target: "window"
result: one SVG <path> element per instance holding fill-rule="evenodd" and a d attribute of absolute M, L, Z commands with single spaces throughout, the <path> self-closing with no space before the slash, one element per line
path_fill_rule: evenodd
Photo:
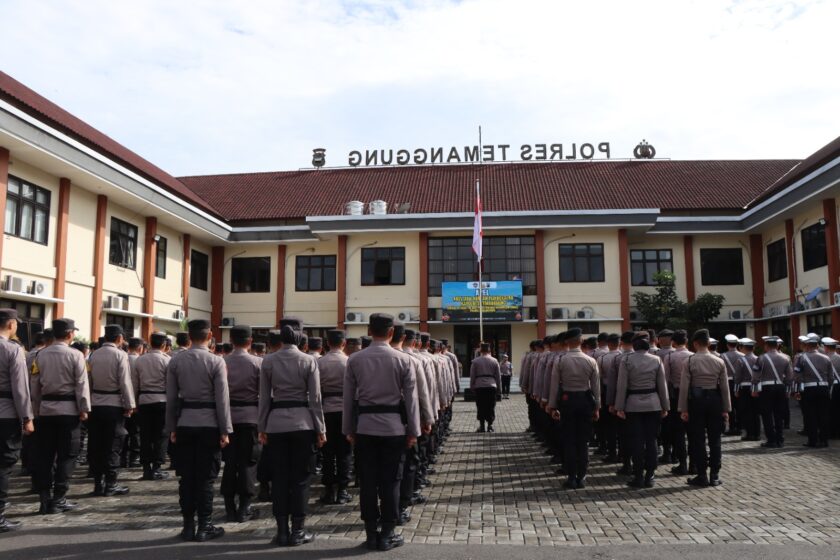
<path fill-rule="evenodd" d="M 40 304 L 8 299 L 0 299 L 0 308 L 8 308 L 15 309 L 18 313 L 18 324 L 16 335 L 25 348 L 31 348 L 34 337 L 44 329 L 45 311 L 45 305 Z"/>
<path fill-rule="evenodd" d="M 398 248 L 366 248 L 362 250 L 362 286 L 390 285 L 405 285 L 405 248 Z"/>
<path fill-rule="evenodd" d="M 803 259 L 803 270 L 807 271 L 827 265 L 827 251 L 826 246 L 825 223 L 821 221 L 801 231 L 801 235 Z"/>
<path fill-rule="evenodd" d="M 190 265 L 190 287 L 193 288 L 206 291 L 208 288 L 208 275 L 209 259 L 208 255 L 195 250 L 191 250 Z"/>
<path fill-rule="evenodd" d="M 296 280 L 295 287 L 296 291 L 336 291 L 336 256 L 332 255 L 320 256 L 316 255 L 310 256 L 296 256 Z"/>
<path fill-rule="evenodd" d="M 270 257 L 253 257 L 249 258 L 232 258 L 231 289 L 232 293 L 259 293 L 270 292 L 271 261 Z"/>
<path fill-rule="evenodd" d="M 109 260 L 110 264 L 125 268 L 132 269 L 136 269 L 136 260 L 138 227 L 118 219 L 112 217 L 111 222 L 111 228 Z"/>
<path fill-rule="evenodd" d="M 744 278 L 742 252 L 742 248 L 728 248 L 724 249 L 700 249 L 701 271 L 701 281 L 704 286 L 727 285 L 744 285 Z"/>
<path fill-rule="evenodd" d="M 536 275 L 535 244 L 533 236 L 513 236 L 509 237 L 483 237 L 483 280 L 488 281 L 522 281 L 524 295 L 536 295 Z M 429 296 L 438 297 L 442 295 L 441 287 L 443 282 L 469 282 L 478 280 L 478 269 L 475 255 L 472 250 L 472 237 L 429 238 Z"/>
<path fill-rule="evenodd" d="M 637 286 L 652 286 L 656 285 L 654 275 L 659 272 L 666 271 L 673 271 L 672 250 L 630 250 L 631 272 L 631 277 L 632 285 Z"/>
<path fill-rule="evenodd" d="M 160 237 L 157 243 L 156 256 L 156 263 L 155 274 L 157 278 L 166 279 L 167 248 L 167 238 Z"/>
<path fill-rule="evenodd" d="M 111 324 L 120 325 L 125 333 L 123 337 L 128 338 L 134 336 L 134 317 L 112 314 L 106 314 L 106 324 L 110 325 Z"/>
<path fill-rule="evenodd" d="M 50 191 L 30 184 L 10 175 L 8 179 L 4 233 L 43 244 L 47 244 L 48 238 L 50 203 Z"/>
<path fill-rule="evenodd" d="M 817 334 L 821 337 L 827 337 L 831 336 L 832 327 L 831 322 L 831 313 L 827 312 L 807 316 L 807 332 Z"/>
<path fill-rule="evenodd" d="M 781 239 L 769 244 L 767 247 L 768 281 L 773 282 L 787 277 L 787 259 L 785 239 Z"/>
<path fill-rule="evenodd" d="M 560 282 L 605 282 L 604 261 L 604 244 L 559 244 L 560 266 Z"/>
<path fill-rule="evenodd" d="M 582 334 L 594 334 L 600 332 L 599 323 L 590 321 L 584 321 L 580 322 L 570 321 L 567 325 L 567 330 L 571 330 L 577 328 L 581 329 Z"/>

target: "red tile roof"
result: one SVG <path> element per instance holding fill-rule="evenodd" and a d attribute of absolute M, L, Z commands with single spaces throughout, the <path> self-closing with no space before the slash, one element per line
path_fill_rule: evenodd
<path fill-rule="evenodd" d="M 410 203 L 410 213 L 472 212 L 474 203 L 475 181 L 480 178 L 484 211 L 513 211 L 658 208 L 665 210 L 717 211 L 742 209 L 797 164 L 798 160 L 697 161 L 647 160 L 643 161 L 615 161 L 516 163 L 473 165 L 452 165 L 376 168 L 352 168 L 184 177 L 179 178 L 190 189 L 213 204 L 226 220 L 237 221 L 292 219 L 309 216 L 342 214 L 345 203 L 354 200 L 368 202 L 379 199 L 386 201 L 393 210 L 395 204 Z"/>
<path fill-rule="evenodd" d="M 198 197 L 175 178 L 130 150 L 14 79 L 0 70 L 0 98 L 95 150 L 127 167 L 142 176 L 204 210 L 219 215 L 207 202 Z"/>

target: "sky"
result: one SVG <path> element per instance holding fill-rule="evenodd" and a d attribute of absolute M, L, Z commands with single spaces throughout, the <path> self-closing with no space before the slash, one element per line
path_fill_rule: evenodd
<path fill-rule="evenodd" d="M 175 176 L 309 168 L 313 148 L 326 148 L 327 166 L 346 166 L 350 150 L 445 147 L 477 144 L 480 125 L 484 144 L 610 143 L 612 158 L 631 157 L 634 146 L 644 138 L 656 147 L 657 157 L 680 159 L 804 158 L 840 134 L 840 74 L 837 70 L 836 24 L 840 21 L 840 1 L 715 0 L 589 1 L 473 0 L 386 1 L 274 0 L 222 1 L 0 0 L 4 20 L 0 69 Z"/>

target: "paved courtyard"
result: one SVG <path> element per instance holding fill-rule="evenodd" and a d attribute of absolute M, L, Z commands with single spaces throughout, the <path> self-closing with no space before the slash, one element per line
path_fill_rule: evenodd
<path fill-rule="evenodd" d="M 517 395 L 499 404 L 496 434 L 475 434 L 474 403 L 457 402 L 453 432 L 439 461 L 430 487 L 424 490 L 430 503 L 413 508 L 412 519 L 402 530 L 407 542 L 415 544 L 576 545 L 736 543 L 743 544 L 791 544 L 840 545 L 840 442 L 828 449 L 812 450 L 801 447 L 802 438 L 796 435 L 798 411 L 785 449 L 766 451 L 728 436 L 724 441 L 723 487 L 694 490 L 685 485 L 685 477 L 671 476 L 663 466 L 656 488 L 639 491 L 624 487 L 625 478 L 614 475 L 615 467 L 594 459 L 587 489 L 565 492 L 548 459 L 527 434 L 523 396 Z M 180 522 L 175 481 L 156 483 L 136 481 L 141 473 L 134 469 L 123 474 L 132 494 L 122 498 L 92 498 L 85 495 L 92 488 L 89 480 L 76 478 L 70 496 L 82 507 L 66 515 L 36 516 L 36 497 L 24 494 L 28 482 L 20 477 L 13 481 L 11 516 L 27 523 L 23 532 L 45 535 L 73 533 L 73 527 L 95 532 L 122 530 L 153 531 L 163 537 L 178 534 Z M 322 506 L 314 502 L 321 489 L 316 485 L 312 491 L 310 525 L 324 541 L 362 540 L 363 529 L 358 517 L 357 500 L 346 506 Z M 242 525 L 221 523 L 227 531 L 248 539 L 267 540 L 273 535 L 273 520 L 268 517 Z M 270 511 L 269 504 L 259 504 L 265 515 Z M 217 511 L 222 512 L 221 501 L 217 499 Z"/>

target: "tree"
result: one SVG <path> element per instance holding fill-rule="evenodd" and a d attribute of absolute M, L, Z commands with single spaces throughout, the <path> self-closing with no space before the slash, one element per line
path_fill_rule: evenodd
<path fill-rule="evenodd" d="M 637 292 L 633 294 L 636 307 L 650 327 L 658 331 L 665 328 L 674 329 L 684 329 L 692 331 L 707 325 L 709 321 L 719 315 L 725 300 L 724 296 L 716 294 L 706 293 L 700 294 L 694 302 L 686 303 L 681 300 L 676 293 L 674 272 L 669 271 L 659 271 L 653 278 L 657 285 L 655 294 Z"/>

